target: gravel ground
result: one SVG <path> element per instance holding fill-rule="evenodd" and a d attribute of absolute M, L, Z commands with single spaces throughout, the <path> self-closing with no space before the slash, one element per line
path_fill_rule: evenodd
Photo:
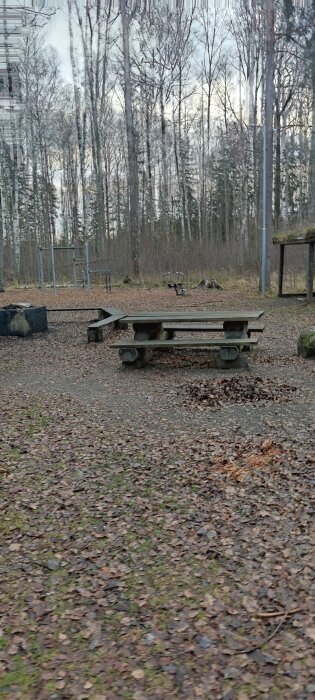
<path fill-rule="evenodd" d="M 39 393 L 65 393 L 93 405 L 96 401 L 101 411 L 107 413 L 106 420 L 118 421 L 122 424 L 145 425 L 157 431 L 175 430 L 187 427 L 198 431 L 210 423 L 221 429 L 228 425 L 244 427 L 256 431 L 263 420 L 272 420 L 274 424 L 290 432 L 295 420 L 311 421 L 314 414 L 314 394 L 311 389 L 315 376 L 315 363 L 298 358 L 296 352 L 297 338 L 301 329 L 314 321 L 314 305 L 307 305 L 295 299 L 268 299 L 263 301 L 258 297 L 225 293 L 193 291 L 190 297 L 176 297 L 171 290 L 115 290 L 109 295 L 99 292 L 60 292 L 56 295 L 27 291 L 12 292 L 2 295 L 3 303 L 22 300 L 45 304 L 48 308 L 67 306 L 110 305 L 128 312 L 144 309 L 171 308 L 194 308 L 203 310 L 264 308 L 265 332 L 260 334 L 257 348 L 250 353 L 250 370 L 244 370 L 245 374 L 291 381 L 302 390 L 296 402 L 263 406 L 234 405 L 230 402 L 215 414 L 209 411 L 197 411 L 195 406 L 183 406 L 180 387 L 193 380 L 231 375 L 232 371 L 220 371 L 216 366 L 215 353 L 178 351 L 166 356 L 157 355 L 149 366 L 139 371 L 122 367 L 117 352 L 109 347 L 112 342 L 125 336 L 126 332 L 109 332 L 103 344 L 86 344 L 86 328 L 94 312 L 49 313 L 49 333 L 34 335 L 31 339 L 1 338 L 0 373 L 2 385 L 20 385 Z"/>
<path fill-rule="evenodd" d="M 250 358 L 250 369 L 237 372 L 217 370 L 214 355 L 203 352 L 178 352 L 155 356 L 153 362 L 143 370 L 125 369 L 110 344 L 123 332 L 108 333 L 103 344 L 87 344 L 87 324 L 97 314 L 82 311 L 49 313 L 49 332 L 26 338 L 0 338 L 0 377 L 2 404 L 0 443 L 1 510 L 0 531 L 0 698 L 15 700 L 166 700 L 177 697 L 186 700 L 308 700 L 315 696 L 314 645 L 315 640 L 314 569 L 315 362 L 303 360 L 296 355 L 297 338 L 302 327 L 314 323 L 315 306 L 291 299 L 261 299 L 253 292 L 192 291 L 189 297 L 177 298 L 171 290 L 115 289 L 110 295 L 100 291 L 60 291 L 57 295 L 27 289 L 1 294 L 2 305 L 20 300 L 53 307 L 110 305 L 128 312 L 144 309 L 263 309 L 266 328 Z M 224 400 L 218 380 L 242 376 L 241 389 L 246 399 L 246 379 L 261 378 L 266 385 L 280 387 L 276 400 L 238 403 Z M 203 381 L 216 388 L 216 405 L 187 400 L 187 388 Z M 281 392 L 281 384 L 297 389 Z"/>

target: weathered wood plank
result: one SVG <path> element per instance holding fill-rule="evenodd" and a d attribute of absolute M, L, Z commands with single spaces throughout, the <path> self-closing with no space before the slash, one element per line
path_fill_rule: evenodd
<path fill-rule="evenodd" d="M 65 312 L 94 311 L 98 311 L 101 309 L 98 307 L 58 307 L 54 308 L 47 308 L 47 312 Z"/>
<path fill-rule="evenodd" d="M 118 316 L 111 316 L 104 318 L 103 318 L 98 321 L 93 322 L 89 327 L 94 327 L 94 328 L 106 326 L 121 320 L 122 319 L 124 319 L 124 316 L 120 315 L 116 315 Z"/>
<path fill-rule="evenodd" d="M 164 331 L 168 331 L 193 332 L 219 332 L 223 331 L 223 323 L 214 325 L 186 324 L 185 323 L 179 324 L 171 324 L 167 323 L 163 325 Z M 248 328 L 248 332 L 263 332 L 265 328 L 265 324 L 250 324 Z"/>
<path fill-rule="evenodd" d="M 236 338 L 230 339 L 222 338 L 216 339 L 202 338 L 190 339 L 177 339 L 165 340 L 161 339 L 147 340 L 133 340 L 121 341 L 111 344 L 110 348 L 159 348 L 168 347 L 172 348 L 183 347 L 181 348 L 190 347 L 241 347 L 245 345 L 255 345 L 258 343 L 258 339 L 248 338 Z"/>
<path fill-rule="evenodd" d="M 284 255 L 285 247 L 282 243 L 280 246 L 279 271 L 278 286 L 278 297 L 282 297 L 283 285 L 284 263 Z"/>
<path fill-rule="evenodd" d="M 178 312 L 174 311 L 162 311 L 150 312 L 146 312 L 141 314 L 125 315 L 125 322 L 130 324 L 139 323 L 146 324 L 144 323 L 179 322 L 208 322 L 241 321 L 239 322 L 253 321 L 257 320 L 263 316 L 264 311 L 230 312 L 224 312 L 182 311 Z"/>
<path fill-rule="evenodd" d="M 112 316 L 118 316 L 123 317 L 127 315 L 126 313 L 119 309 L 112 307 L 100 307 L 99 310 L 99 318 L 102 319 Z"/>
<path fill-rule="evenodd" d="M 125 317 L 122 315 L 114 315 L 103 318 L 96 322 L 88 326 L 87 333 L 88 342 L 103 342 L 104 338 L 104 328 L 112 325 L 116 328 L 120 328 L 120 321 Z"/>

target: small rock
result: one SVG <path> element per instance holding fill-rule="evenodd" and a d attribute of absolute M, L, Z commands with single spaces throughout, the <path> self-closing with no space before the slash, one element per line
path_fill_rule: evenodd
<path fill-rule="evenodd" d="M 224 678 L 227 679 L 237 679 L 241 675 L 242 671 L 243 670 L 238 668 L 232 667 L 231 667 L 227 669 L 224 675 Z"/>
<path fill-rule="evenodd" d="M 161 667 L 163 671 L 172 675 L 175 675 L 177 671 L 177 669 L 176 665 L 172 664 L 168 664 L 166 665 L 162 665 L 162 667 Z"/>
<path fill-rule="evenodd" d="M 209 637 L 205 635 L 197 635 L 196 640 L 198 644 L 198 646 L 202 649 L 206 649 L 210 647 L 212 643 Z"/>
<path fill-rule="evenodd" d="M 120 585 L 120 580 L 118 579 L 113 579 L 115 578 L 108 580 L 105 587 L 106 590 L 110 590 L 118 588 Z"/>
<path fill-rule="evenodd" d="M 55 559 L 51 559 L 47 561 L 45 565 L 49 570 L 53 571 L 57 570 L 60 566 L 60 561 L 59 561 Z"/>
<path fill-rule="evenodd" d="M 89 681 L 87 681 L 84 686 L 84 689 L 91 689 L 93 687 L 93 683 Z"/>
<path fill-rule="evenodd" d="M 118 601 L 114 606 L 114 609 L 120 612 L 130 612 L 130 607 L 127 602 L 122 601 Z"/>
<path fill-rule="evenodd" d="M 244 648 L 244 642 L 230 635 L 226 635 L 226 643 L 229 648 L 236 651 L 240 650 Z"/>
<path fill-rule="evenodd" d="M 216 538 L 217 536 L 217 532 L 206 527 L 202 527 L 197 531 L 197 535 L 201 536 L 205 536 L 209 538 Z"/>
<path fill-rule="evenodd" d="M 258 649 L 251 653 L 250 657 L 256 661 L 256 662 L 263 663 L 267 663 L 275 665 L 278 664 L 278 660 L 273 657 L 270 655 L 264 653 L 260 650 Z"/>
<path fill-rule="evenodd" d="M 226 622 L 229 627 L 233 627 L 232 628 L 237 630 L 238 629 L 242 626 L 242 623 L 238 618 L 230 616 L 227 616 L 226 618 Z"/>
<path fill-rule="evenodd" d="M 142 680 L 145 676 L 145 674 L 143 670 L 141 669 L 135 669 L 131 674 L 133 678 L 134 678 L 137 680 Z"/>

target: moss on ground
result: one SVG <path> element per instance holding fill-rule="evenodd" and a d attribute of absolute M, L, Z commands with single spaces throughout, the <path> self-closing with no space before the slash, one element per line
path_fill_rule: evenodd
<path fill-rule="evenodd" d="M 315 326 L 311 326 L 313 327 L 306 328 L 302 331 L 299 337 L 298 342 L 298 354 L 305 358 L 314 357 L 315 359 Z"/>

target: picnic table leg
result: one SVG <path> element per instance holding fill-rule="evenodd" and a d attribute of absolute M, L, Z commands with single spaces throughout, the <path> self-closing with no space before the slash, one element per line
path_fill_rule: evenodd
<path fill-rule="evenodd" d="M 226 339 L 235 338 L 239 339 L 244 337 L 245 338 L 250 338 L 251 332 L 248 326 L 248 321 L 227 321 L 223 323 L 223 328 Z M 239 350 L 242 352 L 250 352 L 251 349 L 249 345 L 245 345 Z"/>
<path fill-rule="evenodd" d="M 221 347 L 219 351 L 218 363 L 219 369 L 248 368 L 248 363 L 247 358 L 241 353 L 239 348 L 231 345 L 230 347 Z"/>
<path fill-rule="evenodd" d="M 121 358 L 123 365 L 127 365 L 137 367 L 135 368 L 140 368 L 144 367 L 147 363 L 149 359 L 149 355 L 148 351 L 144 348 L 121 348 L 119 351 L 119 357 Z"/>
<path fill-rule="evenodd" d="M 119 355 L 123 363 L 124 364 L 128 364 L 138 368 L 143 367 L 148 363 L 153 351 L 145 348 L 120 348 Z M 161 337 L 163 332 L 162 323 L 133 323 L 134 336 L 134 340 L 152 340 Z"/>
<path fill-rule="evenodd" d="M 175 332 L 176 331 L 167 329 L 163 332 L 165 332 L 165 336 L 167 340 L 171 340 L 175 338 Z"/>
<path fill-rule="evenodd" d="M 247 358 L 240 353 L 245 350 L 248 351 L 250 347 L 245 345 L 241 348 L 235 346 L 227 347 L 221 347 L 219 351 L 219 365 L 221 369 L 238 368 L 248 368 L 248 363 Z M 239 339 L 243 338 L 245 339 L 249 338 L 248 321 L 225 321 L 223 324 L 224 335 L 226 339 Z"/>
<path fill-rule="evenodd" d="M 248 325 L 248 321 L 224 321 L 223 325 L 223 329 L 225 337 L 229 339 L 234 338 L 240 339 L 241 338 L 248 338 L 249 336 Z"/>

